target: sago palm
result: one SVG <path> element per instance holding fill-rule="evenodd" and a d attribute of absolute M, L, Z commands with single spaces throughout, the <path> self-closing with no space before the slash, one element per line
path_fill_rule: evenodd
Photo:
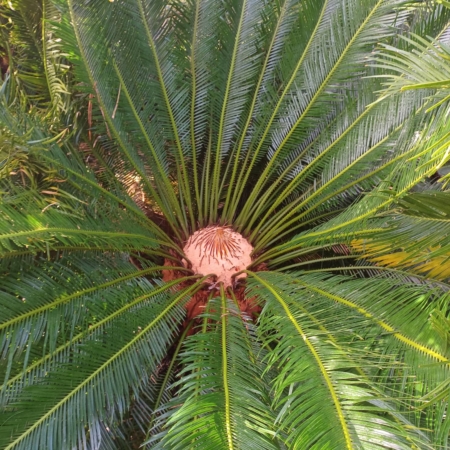
<path fill-rule="evenodd" d="M 16 1 L 1 3 L 10 67 L 1 86 L 2 203 L 0 213 L 0 330 L 1 336 L 0 445 L 2 449 L 122 449 L 139 447 L 173 449 L 448 449 L 450 424 L 448 416 L 450 353 L 448 278 L 450 222 L 449 194 L 426 182 L 447 161 L 450 142 L 449 105 L 431 89 L 401 90 L 409 71 L 400 76 L 382 63 L 393 47 L 403 54 L 411 49 L 410 33 L 431 38 L 436 46 L 450 41 L 449 11 L 432 2 L 389 0 L 64 0 Z M 40 7 L 31 20 L 29 6 Z M 32 43 L 41 51 L 27 54 Z"/>

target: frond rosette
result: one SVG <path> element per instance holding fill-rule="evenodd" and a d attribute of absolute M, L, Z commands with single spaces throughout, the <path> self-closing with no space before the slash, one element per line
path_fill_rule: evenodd
<path fill-rule="evenodd" d="M 40 48 L 0 84 L 0 144 L 3 157 L 0 161 L 0 311 L 0 447 L 8 450 L 93 448 L 236 449 L 430 449 L 450 446 L 448 408 L 450 359 L 448 270 L 442 267 L 448 260 L 447 195 L 433 179 L 449 158 L 449 100 L 411 68 L 422 55 L 435 81 L 447 80 L 445 58 L 450 40 L 450 11 L 436 2 L 392 0 L 195 0 L 126 0 L 116 1 L 32 0 L 40 4 L 39 14 L 28 14 L 19 1 L 0 7 L 0 16 L 10 16 L 21 43 Z M 381 47 L 389 64 L 371 63 Z M 424 185 L 432 185 L 432 193 L 417 193 Z M 15 167 L 31 172 L 23 179 Z"/>

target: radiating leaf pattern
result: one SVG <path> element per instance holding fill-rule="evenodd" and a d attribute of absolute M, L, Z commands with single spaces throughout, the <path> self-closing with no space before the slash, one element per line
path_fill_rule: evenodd
<path fill-rule="evenodd" d="M 9 70 L 0 82 L 0 448 L 9 450 L 162 448 L 167 449 L 436 449 L 450 446 L 449 392 L 450 348 L 448 193 L 438 171 L 449 161 L 450 107 L 446 83 L 449 77 L 450 11 L 440 2 L 390 0 L 29 0 L 0 3 L 2 43 L 0 56 L 8 58 Z M 204 258 L 226 257 L 228 227 L 253 245 L 252 264 L 243 272 L 236 266 L 228 286 L 216 281 L 214 274 L 196 274 L 183 250 L 194 232 L 205 228 L 211 232 Z"/>

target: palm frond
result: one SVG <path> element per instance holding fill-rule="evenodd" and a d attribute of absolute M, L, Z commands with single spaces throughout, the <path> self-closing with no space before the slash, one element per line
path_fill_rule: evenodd
<path fill-rule="evenodd" d="M 449 125 L 446 119 L 448 108 L 442 106 L 436 110 L 436 114 L 431 124 L 425 121 L 425 127 L 422 131 L 415 134 L 415 142 L 408 141 L 407 149 L 395 156 L 388 177 L 381 180 L 377 187 L 373 189 L 341 213 L 315 228 L 305 231 L 283 244 L 273 247 L 265 257 L 273 258 L 272 263 L 282 262 L 285 258 L 281 255 L 285 253 L 293 255 L 292 251 L 298 249 L 302 251 L 309 246 L 349 242 L 353 239 L 357 239 L 359 234 L 374 232 L 380 229 L 380 224 L 371 221 L 374 214 L 387 209 L 397 199 L 409 192 L 420 180 L 435 173 L 448 159 L 447 146 Z"/>
<path fill-rule="evenodd" d="M 426 38 L 413 34 L 409 37 L 401 37 L 409 44 L 408 49 L 401 49 L 384 44 L 374 57 L 376 66 L 393 72 L 392 76 L 384 75 L 389 79 L 389 86 L 383 94 L 388 95 L 399 90 L 403 91 L 420 89 L 437 90 L 436 95 L 429 99 L 432 104 L 428 105 L 428 112 L 442 104 L 447 103 L 450 99 L 450 71 L 448 65 L 450 57 L 448 42 L 450 34 L 450 22 L 445 25 L 437 39 Z"/>
<path fill-rule="evenodd" d="M 378 39 L 383 34 L 390 34 L 386 27 L 394 25 L 395 17 L 401 22 L 401 16 L 394 16 L 395 2 L 373 2 L 362 4 L 354 2 L 331 2 L 324 2 L 322 13 L 308 43 L 308 47 L 299 56 L 299 62 L 277 104 L 267 125 L 254 154 L 257 155 L 263 147 L 270 158 L 261 177 L 241 214 L 248 214 L 248 208 L 253 205 L 262 187 L 263 180 L 272 181 L 271 175 L 282 169 L 288 155 L 309 144 L 315 129 L 317 134 L 323 130 L 324 117 L 332 118 L 345 92 L 351 89 L 351 82 L 361 68 L 359 65 L 373 42 L 372 38 Z M 332 23 L 347 13 L 351 14 L 350 26 L 339 28 L 339 34 L 331 36 L 330 31 L 338 28 Z M 329 94 L 330 90 L 336 90 L 332 99 Z M 348 66 L 349 62 L 358 66 L 358 69 Z M 280 118 L 275 122 L 276 114 L 280 114 Z M 270 135 L 270 141 L 266 144 L 266 137 Z"/>
<path fill-rule="evenodd" d="M 191 446 L 202 448 L 242 448 L 279 448 L 272 427 L 273 419 L 261 376 L 255 364 L 258 360 L 258 346 L 252 324 L 240 314 L 233 302 L 222 292 L 221 298 L 212 299 L 202 319 L 206 322 L 202 330 L 188 339 L 180 356 L 184 369 L 175 385 L 180 387 L 179 394 L 164 409 L 168 411 L 158 420 L 164 419 L 165 427 L 170 427 L 157 437 L 163 438 L 155 448 L 185 448 Z"/>
<path fill-rule="evenodd" d="M 408 268 L 413 272 L 426 273 L 429 277 L 447 281 L 450 277 L 448 261 L 450 257 L 449 226 L 450 220 L 450 211 L 448 207 L 450 197 L 448 192 L 431 191 L 422 193 L 412 193 L 402 198 L 398 203 L 398 208 L 385 218 L 380 220 L 386 228 L 386 231 L 378 233 L 376 237 L 355 242 L 355 247 L 364 252 L 365 256 L 378 263 L 392 267 Z"/>
<path fill-rule="evenodd" d="M 1 13 L 7 24 L 5 33 L 8 37 L 9 53 L 9 62 L 8 81 L 4 86 L 9 88 L 8 101 L 12 102 L 17 95 L 23 96 L 22 102 L 26 103 L 30 111 L 34 109 L 38 112 L 46 116 L 55 123 L 59 122 L 63 123 L 74 111 L 74 103 L 70 91 L 70 78 L 68 74 L 69 67 L 64 55 L 61 51 L 59 40 L 55 38 L 53 23 L 58 23 L 61 19 L 58 9 L 49 1 L 31 0 L 25 2 L 13 1 L 4 6 Z"/>
<path fill-rule="evenodd" d="M 47 81 L 45 76 L 43 47 L 42 42 L 42 3 L 38 0 L 27 0 L 26 2 L 12 1 L 2 7 L 1 14 L 8 24 L 7 31 L 9 35 L 8 43 L 10 47 L 9 70 L 10 74 L 16 78 L 20 88 L 32 101 L 37 103 L 46 101 L 49 96 Z"/>
<path fill-rule="evenodd" d="M 85 425 L 89 425 L 91 445 L 98 445 L 102 437 L 98 435 L 102 419 L 107 422 L 122 416 L 130 402 L 130 388 L 137 393 L 140 386 L 148 380 L 148 371 L 154 370 L 164 354 L 168 345 L 172 341 L 177 325 L 184 317 L 182 303 L 191 288 L 171 297 L 170 301 L 143 301 L 134 311 L 134 315 L 122 315 L 105 328 L 102 334 L 88 334 L 81 344 L 74 343 L 70 364 L 62 362 L 35 385 L 27 386 L 21 393 L 20 397 L 6 407 L 3 419 L 5 433 L 2 435 L 4 448 L 29 448 L 33 445 L 41 446 L 50 441 L 59 447 L 66 445 L 75 446 L 83 446 L 84 437 L 81 432 Z M 18 406 L 27 419 L 25 428 L 24 421 L 15 419 Z M 97 407 L 100 403 L 106 407 L 100 417 Z M 36 392 L 41 400 L 36 402 Z"/>
<path fill-rule="evenodd" d="M 413 441 L 420 448 L 433 448 L 420 430 L 420 419 L 414 424 L 418 427 L 412 435 L 406 431 L 416 420 L 408 408 L 402 406 L 402 389 L 414 389 L 414 380 L 401 377 L 403 373 L 416 373 L 429 390 L 448 376 L 449 354 L 443 342 L 435 342 L 432 349 L 429 337 L 433 333 L 428 317 L 435 304 L 428 301 L 429 289 L 412 284 L 394 289 L 395 283 L 388 279 L 359 280 L 322 274 L 293 273 L 284 275 L 263 272 L 251 275 L 249 282 L 250 292 L 264 298 L 266 305 L 260 319 L 262 336 L 268 336 L 268 343 L 271 347 L 270 362 L 278 367 L 280 374 L 275 381 L 275 398 L 283 408 L 279 418 L 280 424 L 288 430 L 292 446 L 304 447 L 329 445 L 337 439 L 349 448 L 365 446 L 364 440 L 377 434 L 377 415 L 381 414 L 390 435 L 387 439 L 402 448 L 411 448 Z M 406 386 L 392 380 L 391 390 L 383 394 L 383 377 L 393 371 Z M 445 364 L 436 366 L 435 376 L 430 378 L 422 372 L 422 365 L 435 361 Z M 387 444 L 381 440 L 372 444 L 382 448 Z M 378 409 L 372 406 L 381 402 L 385 407 Z M 386 315 L 390 322 L 384 320 L 386 309 L 391 310 Z M 443 416 L 434 418 L 438 424 Z M 301 401 L 302 408 L 295 407 Z M 392 416 L 387 405 L 392 407 Z M 404 355 L 399 359 L 393 355 Z M 386 342 L 380 346 L 380 339 Z M 319 407 L 320 414 L 314 411 Z M 445 293 L 441 300 L 445 302 Z"/>

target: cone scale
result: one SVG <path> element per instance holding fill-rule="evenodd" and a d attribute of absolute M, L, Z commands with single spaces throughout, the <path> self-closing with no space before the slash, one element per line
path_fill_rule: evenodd
<path fill-rule="evenodd" d="M 216 226 L 211 226 L 199 230 L 192 234 L 188 240 L 183 250 L 186 256 L 192 264 L 192 270 L 196 273 L 202 275 L 215 274 L 215 283 L 223 283 L 224 287 L 228 287 L 233 285 L 233 277 L 239 272 L 247 268 L 251 263 L 251 253 L 253 249 L 252 245 L 240 234 L 234 231 L 230 227 Z M 234 278 L 244 278 L 247 274 L 240 274 Z"/>

